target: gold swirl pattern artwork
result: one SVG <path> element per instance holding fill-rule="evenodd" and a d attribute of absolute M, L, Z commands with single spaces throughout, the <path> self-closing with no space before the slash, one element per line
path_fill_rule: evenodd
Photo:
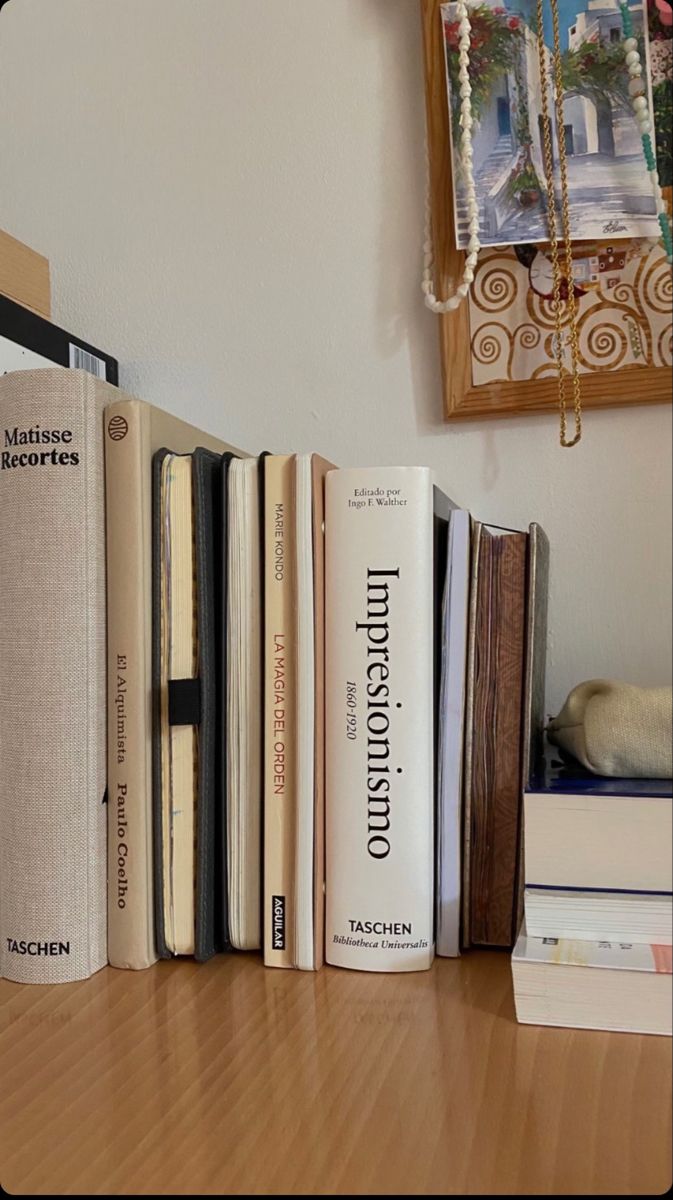
<path fill-rule="evenodd" d="M 574 247 L 581 372 L 586 373 L 613 371 L 623 367 L 670 367 L 673 361 L 672 276 L 662 247 L 640 242 L 601 243 Z M 524 247 L 485 250 L 480 256 L 469 304 L 473 388 L 496 382 L 554 378 L 556 371 L 553 350 L 555 327 L 551 300 L 552 288 L 551 265 L 543 247 Z M 568 336 L 563 341 L 567 364 L 571 368 Z"/>

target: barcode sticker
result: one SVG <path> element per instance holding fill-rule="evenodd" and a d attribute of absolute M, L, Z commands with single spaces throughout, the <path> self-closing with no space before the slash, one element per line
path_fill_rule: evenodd
<path fill-rule="evenodd" d="M 71 342 L 69 345 L 69 366 L 72 368 L 78 368 L 86 370 L 98 378 L 106 381 L 106 361 L 102 359 Z"/>

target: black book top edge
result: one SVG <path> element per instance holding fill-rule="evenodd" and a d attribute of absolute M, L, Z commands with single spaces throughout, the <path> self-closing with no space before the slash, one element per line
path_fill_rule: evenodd
<path fill-rule="evenodd" d="M 118 386 L 118 362 L 114 357 L 4 296 L 0 294 L 0 335 L 60 366 L 82 368 L 108 383 Z"/>

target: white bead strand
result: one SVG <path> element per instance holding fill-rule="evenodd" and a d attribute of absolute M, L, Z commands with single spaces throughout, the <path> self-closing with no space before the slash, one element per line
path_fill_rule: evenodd
<path fill-rule="evenodd" d="M 623 47 L 629 78 L 628 90 L 643 146 L 643 151 L 651 181 L 656 213 L 661 232 L 668 264 L 673 264 L 673 242 L 670 222 L 660 183 L 651 136 L 653 130 L 642 67 L 637 39 L 631 35 L 631 19 L 627 4 L 623 1 L 620 5 L 624 33 Z"/>
<path fill-rule="evenodd" d="M 428 185 L 426 195 L 424 255 L 424 267 L 422 285 L 425 305 L 435 313 L 441 314 L 456 310 L 467 296 L 474 274 L 480 248 L 479 231 L 479 214 L 473 170 L 473 157 L 471 132 L 474 122 L 471 103 L 471 85 L 469 79 L 469 58 L 471 30 L 466 0 L 457 0 L 456 10 L 459 26 L 459 77 L 461 103 L 459 123 L 461 127 L 460 150 L 460 159 L 465 182 L 469 237 L 468 248 L 462 281 L 448 299 L 441 301 L 434 294 L 433 271 L 433 256 L 429 176 L 429 159 L 427 166 Z"/>

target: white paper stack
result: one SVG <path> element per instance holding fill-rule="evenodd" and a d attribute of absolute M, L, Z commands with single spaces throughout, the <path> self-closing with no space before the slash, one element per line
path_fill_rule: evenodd
<path fill-rule="evenodd" d="M 672 1029 L 672 947 L 624 942 L 540 938 L 528 936 L 524 927 L 513 951 L 512 967 L 517 1018 L 523 1023 L 671 1035 Z"/>
<path fill-rule="evenodd" d="M 530 936 L 629 942 L 671 945 L 673 938 L 673 902 L 670 894 L 660 893 L 568 889 L 550 888 L 527 888 L 525 894 L 526 927 Z"/>

